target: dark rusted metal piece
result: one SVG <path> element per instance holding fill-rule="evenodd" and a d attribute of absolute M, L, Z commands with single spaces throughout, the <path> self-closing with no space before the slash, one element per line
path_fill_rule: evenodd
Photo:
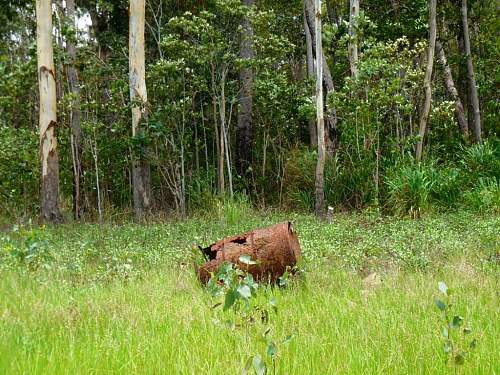
<path fill-rule="evenodd" d="M 287 269 L 294 267 L 301 256 L 300 244 L 291 222 L 287 221 L 270 227 L 258 229 L 242 234 L 225 238 L 205 248 L 200 248 L 204 255 L 208 257 L 208 261 L 197 269 L 198 277 L 203 284 L 207 283 L 213 273 L 217 272 L 219 266 L 226 262 L 230 262 L 253 275 L 255 280 L 275 282 Z M 258 264 L 247 264 L 240 261 L 240 256 L 247 255 L 252 260 Z"/>

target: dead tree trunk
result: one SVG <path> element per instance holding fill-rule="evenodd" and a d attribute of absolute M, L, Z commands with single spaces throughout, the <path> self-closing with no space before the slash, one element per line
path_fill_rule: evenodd
<path fill-rule="evenodd" d="M 481 143 L 481 118 L 478 94 L 477 86 L 475 76 L 471 54 L 470 39 L 468 24 L 468 17 L 467 0 L 462 0 L 461 15 L 462 13 L 462 23 L 464 43 L 466 57 L 468 78 L 470 89 L 471 104 L 472 106 L 474 118 L 474 126 L 473 130 L 475 142 L 477 143 Z"/>
<path fill-rule="evenodd" d="M 420 118 L 419 135 L 419 139 L 416 146 L 416 151 L 415 160 L 420 161 L 422 157 L 423 146 L 427 123 L 430 111 L 432 96 L 432 90 L 431 83 L 434 59 L 437 29 L 436 22 L 436 0 L 429 0 L 429 41 L 427 57 L 427 65 L 424 80 L 425 99 L 424 104 Z"/>
<path fill-rule="evenodd" d="M 75 66 L 76 54 L 76 33 L 73 31 L 76 29 L 75 20 L 75 4 L 74 0 L 66 0 L 66 11 L 67 23 L 70 27 L 71 33 L 66 39 L 66 50 L 68 55 L 67 72 L 70 90 L 72 96 L 70 120 L 71 124 L 71 146 L 73 169 L 73 213 L 76 220 L 80 219 L 82 215 L 81 199 L 81 188 L 82 166 L 81 162 L 82 148 L 81 129 L 80 122 L 81 118 L 80 101 L 80 90 L 78 74 Z"/>
<path fill-rule="evenodd" d="M 39 91 L 40 104 L 39 109 L 40 154 L 41 166 L 41 200 L 40 205 L 41 215 L 41 219 L 46 222 L 57 223 L 63 219 L 59 209 L 59 166 L 56 131 L 57 121 L 56 96 L 56 86 L 53 55 L 52 34 L 52 5 L 50 0 L 36 0 L 36 7 L 37 29 L 37 56 Z"/>
<path fill-rule="evenodd" d="M 145 77 L 144 29 L 145 19 L 145 4 L 144 0 L 130 0 L 129 25 L 129 70 L 130 92 L 130 99 L 132 103 L 132 136 L 136 137 L 144 133 L 144 129 L 148 115 L 148 107 Z M 133 150 L 133 157 L 132 175 L 133 185 L 133 198 L 135 215 L 137 219 L 140 219 L 150 211 L 152 203 L 150 177 L 150 167 L 146 157 L 146 151 L 141 145 L 140 150 Z"/>
<path fill-rule="evenodd" d="M 468 127 L 464 109 L 462 102 L 458 94 L 453 78 L 451 70 L 447 62 L 446 55 L 443 47 L 439 39 L 436 43 L 436 49 L 438 56 L 438 60 L 443 67 L 444 75 L 445 86 L 449 96 L 452 98 L 455 104 L 455 113 L 459 127 L 460 132 L 465 136 L 469 135 L 468 134 Z"/>
<path fill-rule="evenodd" d="M 241 87 L 236 133 L 236 167 L 237 173 L 241 176 L 246 175 L 251 164 L 252 123 L 252 108 L 253 100 L 252 96 L 253 74 L 253 70 L 251 66 L 245 65 L 240 69 L 240 79 Z M 242 21 L 242 28 L 240 44 L 240 57 L 245 60 L 246 65 L 254 57 L 253 46 L 253 28 L 248 16 L 244 15 Z M 242 0 L 242 4 L 248 8 L 254 5 L 255 0 Z"/>
<path fill-rule="evenodd" d="M 238 265 L 240 269 L 246 270 L 257 280 L 275 282 L 289 268 L 294 267 L 301 256 L 300 244 L 291 222 L 285 222 L 267 228 L 257 229 L 247 233 L 225 238 L 205 248 L 200 248 L 208 261 L 196 270 L 199 278 L 202 283 L 206 284 L 210 278 L 219 268 L 222 264 L 229 262 Z M 248 256 L 254 264 L 249 264 L 240 260 L 240 256 Z"/>

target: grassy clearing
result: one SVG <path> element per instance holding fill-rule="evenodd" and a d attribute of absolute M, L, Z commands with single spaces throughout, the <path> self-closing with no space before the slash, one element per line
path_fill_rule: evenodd
<path fill-rule="evenodd" d="M 265 352 L 265 345 L 260 338 L 264 327 L 258 322 L 247 331 L 224 324 L 234 313 L 210 308 L 216 302 L 197 283 L 191 268 L 190 245 L 195 242 L 205 244 L 229 234 L 282 220 L 284 216 L 263 217 L 244 215 L 236 219 L 211 221 L 200 218 L 151 226 L 125 225 L 72 225 L 0 235 L 0 330 L 0 373 L 12 374 L 147 373 L 183 374 L 240 374 L 249 355 Z M 304 253 L 304 274 L 285 289 L 262 287 L 258 298 L 276 297 L 278 311 L 271 317 L 273 337 L 277 339 L 294 334 L 289 344 L 278 347 L 277 374 L 453 374 L 454 368 L 446 362 L 442 346 L 440 315 L 433 303 L 438 296 L 437 282 L 443 280 L 456 291 L 454 311 L 467 318 L 480 344 L 458 373 L 491 374 L 500 373 L 499 347 L 500 325 L 498 302 L 499 278 L 498 259 L 500 218 L 493 216 L 480 217 L 462 213 L 430 217 L 418 221 L 383 218 L 376 215 L 340 216 L 330 225 L 320 224 L 311 216 L 293 216 Z M 11 255 L 13 249 L 35 243 L 48 254 L 27 266 Z M 363 283 L 364 275 L 374 271 L 381 275 L 381 282 L 370 285 Z"/>

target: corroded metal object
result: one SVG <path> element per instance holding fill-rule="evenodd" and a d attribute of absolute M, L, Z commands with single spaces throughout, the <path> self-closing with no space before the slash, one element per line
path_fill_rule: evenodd
<path fill-rule="evenodd" d="M 208 261 L 197 269 L 198 277 L 202 283 L 207 283 L 213 273 L 217 273 L 218 268 L 224 263 L 229 262 L 236 264 L 239 268 L 251 273 L 255 280 L 275 282 L 289 268 L 294 267 L 301 256 L 300 244 L 291 222 L 287 221 L 270 227 L 258 229 L 242 234 L 225 238 L 200 250 L 206 255 Z M 240 256 L 249 256 L 251 260 L 258 264 L 247 264 L 240 261 Z"/>

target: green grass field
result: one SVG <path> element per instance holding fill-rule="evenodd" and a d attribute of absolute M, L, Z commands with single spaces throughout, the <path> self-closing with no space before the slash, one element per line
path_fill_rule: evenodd
<path fill-rule="evenodd" d="M 263 303 L 274 296 L 278 309 L 271 314 L 269 336 L 276 340 L 292 335 L 288 343 L 278 345 L 275 374 L 500 374 L 499 264 L 500 217 L 461 213 L 430 216 L 420 220 L 403 220 L 370 214 L 337 216 L 332 224 L 320 224 L 312 216 L 275 214 L 264 216 L 245 214 L 211 220 L 200 218 L 143 226 L 133 224 L 75 225 L 36 229 L 26 227 L 0 234 L 0 374 L 242 374 L 248 357 L 260 353 L 269 365 L 268 375 L 274 373 L 261 335 L 265 327 L 261 321 L 241 328 L 225 323 L 235 319 L 235 312 L 211 307 L 221 299 L 214 299 L 198 284 L 193 271 L 190 247 L 194 243 L 207 244 L 224 236 L 291 218 L 297 230 L 304 255 L 301 275 L 292 278 L 287 288 L 260 286 L 257 299 Z M 441 314 L 433 302 L 439 296 L 438 281 L 443 281 L 454 290 L 452 311 L 464 318 L 478 344 L 461 367 L 447 361 L 443 346 Z M 374 271 L 378 276 L 373 283 L 363 279 Z"/>

